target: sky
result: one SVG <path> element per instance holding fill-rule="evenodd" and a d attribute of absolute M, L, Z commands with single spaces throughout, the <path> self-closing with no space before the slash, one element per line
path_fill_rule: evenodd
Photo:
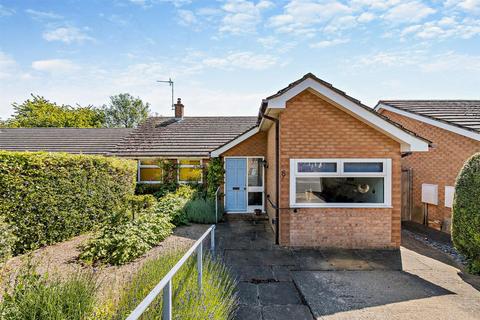
<path fill-rule="evenodd" d="M 480 99 L 480 0 L 317 0 L 254 1 L 238 0 L 213 1 L 164 0 L 0 0 L 0 118 L 5 119 L 13 113 L 12 102 L 21 103 L 33 94 L 42 96 L 59 104 L 100 106 L 107 103 L 111 95 L 127 92 L 151 104 L 152 114 L 171 115 L 169 85 L 155 81 L 172 78 L 175 84 L 175 98 L 181 97 L 187 115 L 256 115 L 262 98 L 269 96 L 309 72 L 330 83 L 373 108 L 379 99 Z"/>

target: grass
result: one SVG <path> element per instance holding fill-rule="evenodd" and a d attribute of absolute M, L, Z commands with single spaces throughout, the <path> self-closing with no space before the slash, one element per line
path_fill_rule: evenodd
<path fill-rule="evenodd" d="M 207 224 L 216 223 L 215 201 L 216 200 L 212 199 L 197 198 L 190 201 L 186 204 L 184 209 L 187 217 L 190 222 L 197 223 L 202 223 Z"/>
<path fill-rule="evenodd" d="M 223 263 L 211 259 L 207 254 L 204 258 L 203 271 L 203 287 L 200 291 L 197 282 L 197 273 L 195 264 L 196 256 L 191 257 L 174 277 L 172 284 L 173 303 L 173 319 L 232 319 L 238 303 L 235 288 L 236 284 Z M 148 262 L 141 268 L 121 294 L 110 319 L 124 319 L 143 299 L 182 256 L 184 252 L 173 252 Z M 144 314 L 142 319 L 160 319 L 162 312 L 162 297 L 161 293 Z"/>
<path fill-rule="evenodd" d="M 4 294 L 3 300 L 0 306 L 0 319 L 5 320 L 62 320 L 66 319 L 71 320 L 84 319 L 90 315 L 94 309 L 96 286 L 93 274 L 89 273 L 79 272 L 69 275 L 66 279 L 50 278 L 44 275 L 42 276 L 36 273 L 35 268 L 31 263 L 28 263 L 15 278 L 11 291 Z"/>

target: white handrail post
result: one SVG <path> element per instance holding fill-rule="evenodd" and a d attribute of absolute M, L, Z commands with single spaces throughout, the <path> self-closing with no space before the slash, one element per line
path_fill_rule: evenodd
<path fill-rule="evenodd" d="M 163 290 L 163 305 L 162 316 L 162 320 L 171 320 L 172 318 L 172 280 L 169 280 Z"/>
<path fill-rule="evenodd" d="M 203 262 L 202 258 L 203 254 L 203 245 L 204 244 L 200 243 L 197 249 L 197 263 L 198 281 L 198 285 L 200 292 L 202 289 L 202 274 Z"/>
<path fill-rule="evenodd" d="M 210 241 L 211 239 L 210 247 L 212 258 L 215 258 L 215 232 L 216 226 L 213 226 L 213 227 L 210 234 Z"/>

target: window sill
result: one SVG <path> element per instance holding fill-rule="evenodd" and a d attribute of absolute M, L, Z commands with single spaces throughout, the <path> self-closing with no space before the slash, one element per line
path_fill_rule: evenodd
<path fill-rule="evenodd" d="M 160 181 L 137 181 L 137 184 L 161 184 L 164 182 Z"/>
<path fill-rule="evenodd" d="M 384 204 L 290 204 L 291 209 L 292 208 L 299 209 L 320 208 L 348 208 L 357 209 L 361 208 L 380 209 L 389 209 L 393 208 L 393 206 Z"/>

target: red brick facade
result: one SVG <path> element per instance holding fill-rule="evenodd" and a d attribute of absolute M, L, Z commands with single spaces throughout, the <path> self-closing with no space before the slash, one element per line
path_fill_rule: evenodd
<path fill-rule="evenodd" d="M 401 155 L 399 143 L 395 141 L 314 94 L 308 91 L 304 91 L 287 102 L 287 106 L 280 114 L 280 200 L 279 207 L 284 208 L 290 207 L 290 159 L 305 158 L 384 158 L 392 160 L 392 208 L 303 208 L 294 213 L 292 209 L 281 209 L 279 225 L 280 233 L 280 244 L 288 246 L 361 248 L 397 248 L 400 244 L 400 215 L 401 205 L 400 192 L 401 170 Z M 268 164 L 265 174 L 265 192 L 275 204 L 275 124 L 270 122 L 271 126 L 265 131 L 254 136 L 225 152 L 222 156 L 245 156 L 264 155 Z M 275 209 L 266 201 L 265 206 L 270 222 L 275 218 Z"/>
<path fill-rule="evenodd" d="M 450 232 L 451 208 L 445 207 L 445 186 L 454 186 L 456 178 L 465 161 L 473 154 L 480 151 L 480 142 L 423 122 L 403 116 L 393 112 L 382 110 L 382 114 L 386 116 L 410 130 L 415 132 L 421 136 L 432 141 L 433 145 L 429 152 L 415 153 L 402 159 L 402 166 L 405 168 L 412 168 L 413 172 L 413 203 L 412 220 L 419 223 L 423 222 L 423 205 L 421 201 L 421 183 L 438 184 L 438 205 L 428 205 L 429 226 L 446 232 Z"/>

